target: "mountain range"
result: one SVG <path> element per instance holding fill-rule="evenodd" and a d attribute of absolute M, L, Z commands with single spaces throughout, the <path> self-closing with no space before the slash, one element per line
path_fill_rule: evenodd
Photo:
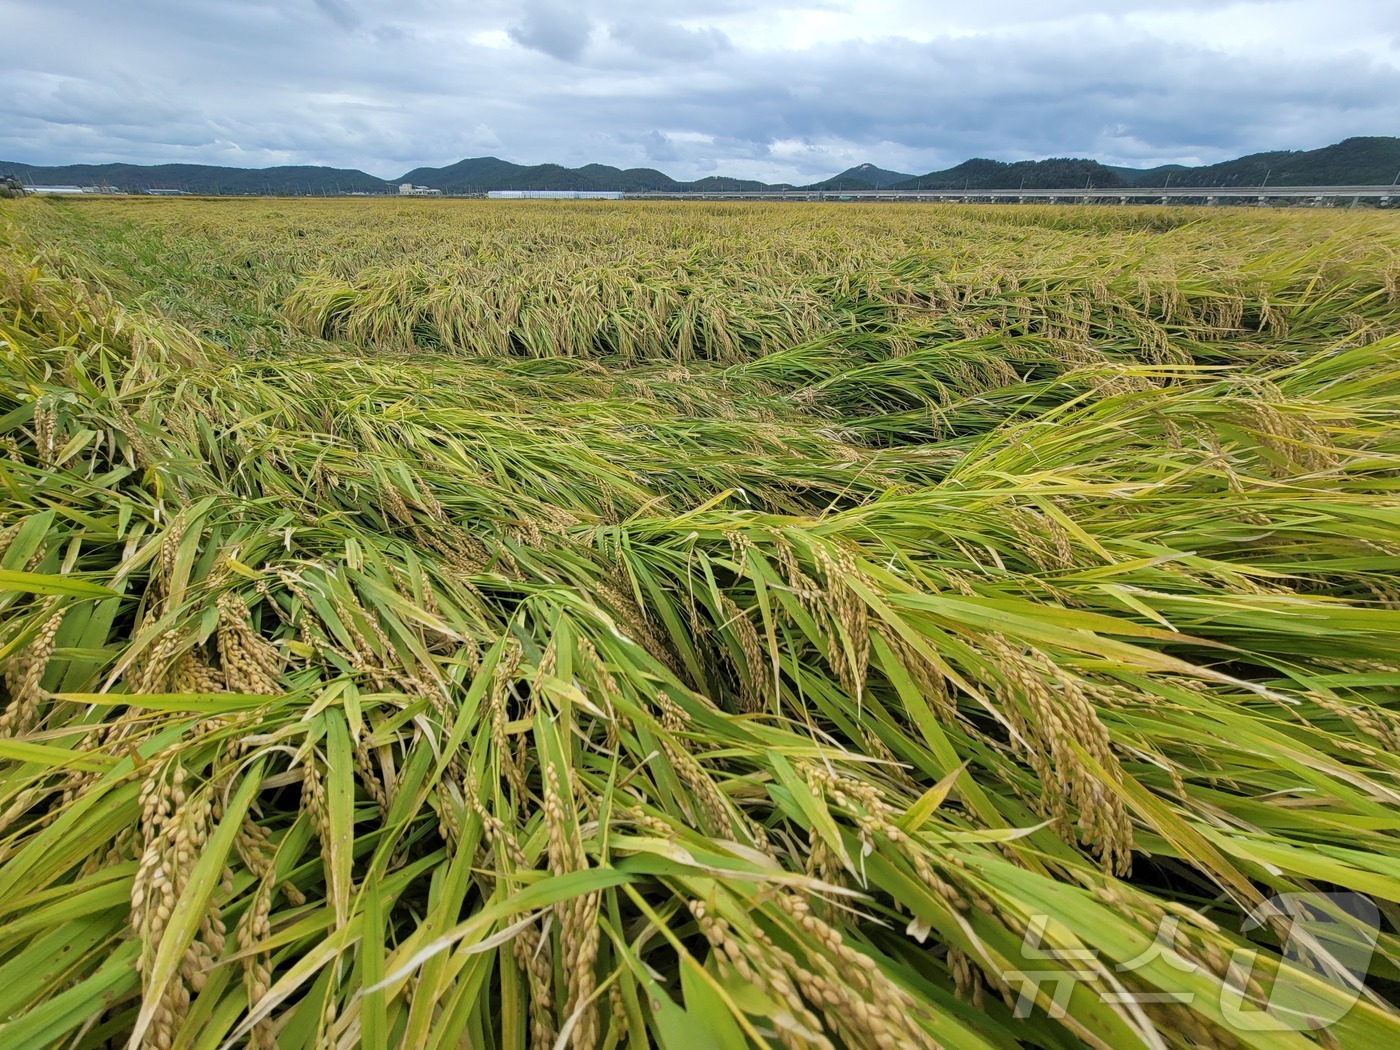
<path fill-rule="evenodd" d="M 492 190 L 555 190 L 707 192 L 750 192 L 770 190 L 856 191 L 878 189 L 1063 189 L 1169 185 L 1173 187 L 1384 185 L 1400 179 L 1400 137 L 1355 137 L 1317 150 L 1264 152 L 1206 166 L 1168 165 L 1145 169 L 1105 165 L 1092 159 L 1072 158 L 1009 162 L 975 158 L 951 168 L 915 176 L 862 163 L 821 182 L 801 187 L 714 176 L 690 182 L 675 180 L 655 168 L 622 169 L 596 163 L 572 169 L 554 164 L 523 166 L 493 157 L 467 159 L 441 168 L 417 167 L 395 180 L 382 180 L 359 170 L 309 166 L 250 169 L 184 164 L 146 166 L 126 164 L 40 166 L 0 160 L 0 175 L 12 174 L 28 185 L 105 186 L 120 190 L 179 189 L 189 193 L 225 195 L 393 194 L 400 183 L 410 183 L 451 194 L 480 193 Z"/>

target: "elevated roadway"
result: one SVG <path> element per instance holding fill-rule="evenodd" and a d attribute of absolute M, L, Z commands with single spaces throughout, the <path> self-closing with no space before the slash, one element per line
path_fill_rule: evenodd
<path fill-rule="evenodd" d="M 1389 186 L 1151 187 L 1060 189 L 1017 189 L 818 191 L 803 190 L 736 192 L 627 192 L 626 199 L 686 200 L 891 201 L 1010 203 L 1063 203 L 1245 205 L 1289 204 L 1302 205 L 1375 204 L 1389 206 L 1400 204 L 1400 185 Z"/>

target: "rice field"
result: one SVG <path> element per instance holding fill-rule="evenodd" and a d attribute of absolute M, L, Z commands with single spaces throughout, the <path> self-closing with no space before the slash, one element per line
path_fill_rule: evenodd
<path fill-rule="evenodd" d="M 24 1048 L 949 1048 L 1378 1047 L 1400 1035 L 1400 216 L 1096 208 L 115 200 L 0 205 L 0 1046 Z M 1310 925 L 1277 903 L 1310 901 Z"/>

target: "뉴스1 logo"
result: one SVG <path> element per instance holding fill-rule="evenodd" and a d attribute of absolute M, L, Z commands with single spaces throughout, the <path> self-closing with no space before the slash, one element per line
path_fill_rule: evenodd
<path fill-rule="evenodd" d="M 1284 963 L 1270 979 L 1254 973 L 1260 953 L 1243 947 L 1234 951 L 1220 1002 L 1227 1022 L 1236 1029 L 1254 1031 L 1305 1031 L 1322 1029 L 1342 1018 L 1365 992 L 1365 978 L 1379 933 L 1380 917 L 1375 903 L 1366 896 L 1349 892 L 1332 893 L 1290 893 L 1273 896 L 1251 912 L 1244 923 L 1245 932 L 1268 924 L 1279 933 Z M 1264 985 L 1268 1000 L 1262 1007 L 1248 1001 L 1243 991 L 1252 977 Z M 1341 997 L 1326 992 L 1338 989 L 1350 993 Z"/>
<path fill-rule="evenodd" d="M 1226 1025 L 1241 1031 L 1316 1031 L 1339 1021 L 1366 992 L 1365 979 L 1379 934 L 1380 914 L 1374 902 L 1359 893 L 1286 893 L 1271 897 L 1246 915 L 1241 932 L 1267 929 L 1279 940 L 1278 954 L 1241 945 L 1232 952 L 1218 1003 Z M 1052 948 L 1043 944 L 1050 918 L 1041 914 L 1031 918 L 1020 949 L 1026 968 L 1004 972 L 1001 977 L 1018 993 L 1013 1016 L 1027 1018 L 1039 1000 L 1051 1018 L 1062 1018 L 1075 987 L 1083 981 L 1117 986 L 1094 990 L 1104 1002 L 1133 1004 L 1166 1003 L 1190 1004 L 1196 997 L 1195 991 L 1159 987 L 1152 991 L 1127 991 L 1117 979 L 1158 960 L 1183 973 L 1195 973 L 1202 967 L 1177 948 L 1180 918 L 1168 915 L 1161 920 L 1152 943 L 1136 957 L 1109 967 L 1094 948 Z"/>

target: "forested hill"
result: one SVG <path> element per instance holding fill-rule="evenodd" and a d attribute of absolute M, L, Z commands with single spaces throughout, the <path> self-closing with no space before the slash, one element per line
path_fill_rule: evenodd
<path fill-rule="evenodd" d="M 1307 151 L 1278 151 L 1255 154 L 1212 165 L 1191 168 L 1172 165 L 1143 171 L 1115 168 L 1130 184 L 1144 186 L 1163 185 L 1212 187 L 1274 185 L 1388 185 L 1400 177 L 1400 137 L 1356 137 L 1319 149 Z"/>
<path fill-rule="evenodd" d="M 664 173 L 651 169 L 624 169 L 598 164 L 572 169 L 556 164 L 520 165 L 494 157 L 466 159 L 441 168 L 420 167 L 406 173 L 401 181 L 453 193 L 475 193 L 493 190 L 616 190 L 635 191 L 678 188 L 679 184 Z"/>
<path fill-rule="evenodd" d="M 986 159 L 976 158 L 949 169 L 907 179 L 890 187 L 896 189 L 1050 189 L 1095 187 L 1100 188 L 1121 186 L 1126 182 L 1118 173 L 1096 161 L 1076 158 L 1058 158 L 1041 161 L 1002 162 Z"/>
<path fill-rule="evenodd" d="M 888 187 L 896 189 L 1039 189 L 1112 188 L 1122 186 L 1261 186 L 1387 185 L 1400 175 L 1400 137 L 1357 137 L 1315 150 L 1263 152 L 1212 165 L 1195 167 L 1169 165 L 1148 169 L 1107 166 L 1090 159 L 1066 158 L 1008 163 L 978 158 L 948 169 L 911 177 Z M 870 189 L 887 188 L 873 183 L 861 187 L 848 179 L 841 189 Z M 855 168 L 837 178 L 855 174 Z"/>
<path fill-rule="evenodd" d="M 476 193 L 494 190 L 563 190 L 645 192 L 652 191 L 675 192 L 749 192 L 787 187 L 770 185 L 755 181 L 713 176 L 693 182 L 680 182 L 653 168 L 621 169 L 603 164 L 591 164 L 573 169 L 554 164 L 529 166 L 519 165 L 493 157 L 467 159 L 442 168 L 423 167 L 407 172 L 400 181 L 442 190 L 447 193 Z"/>
<path fill-rule="evenodd" d="M 46 166 L 0 161 L 0 175 L 12 174 L 29 185 L 105 186 L 125 191 L 164 189 L 200 194 L 297 194 L 394 193 L 404 181 L 450 193 L 480 193 L 492 190 L 579 190 L 641 192 L 747 192 L 792 189 L 788 184 L 771 184 L 716 175 L 690 182 L 679 181 L 654 168 L 619 168 L 597 163 L 571 169 L 557 164 L 519 165 L 495 157 L 469 158 L 441 168 L 419 167 L 393 180 L 380 179 L 359 170 L 309 166 L 250 169 L 183 164 L 148 166 L 122 164 Z M 977 157 L 947 169 L 912 176 L 866 163 L 801 189 L 841 192 L 882 189 L 913 190 L 1114 188 L 1128 186 L 1258 186 L 1389 185 L 1400 176 L 1400 137 L 1357 137 L 1315 150 L 1265 152 L 1207 166 L 1169 165 L 1147 169 L 1108 166 L 1085 157 L 1007 162 Z"/>
<path fill-rule="evenodd" d="M 181 190 L 196 194 L 229 195 L 292 194 L 385 193 L 394 189 L 389 183 L 359 170 L 312 166 L 288 166 L 254 169 L 188 164 L 170 164 L 149 166 L 118 163 L 95 165 L 38 166 L 0 160 L 0 175 L 12 174 L 28 185 L 67 185 L 107 187 L 123 191 L 143 191 L 153 189 Z"/>
<path fill-rule="evenodd" d="M 906 173 L 890 171 L 867 163 L 852 167 L 829 179 L 814 184 L 808 189 L 837 191 L 844 190 L 883 189 L 898 185 L 915 177 Z"/>

